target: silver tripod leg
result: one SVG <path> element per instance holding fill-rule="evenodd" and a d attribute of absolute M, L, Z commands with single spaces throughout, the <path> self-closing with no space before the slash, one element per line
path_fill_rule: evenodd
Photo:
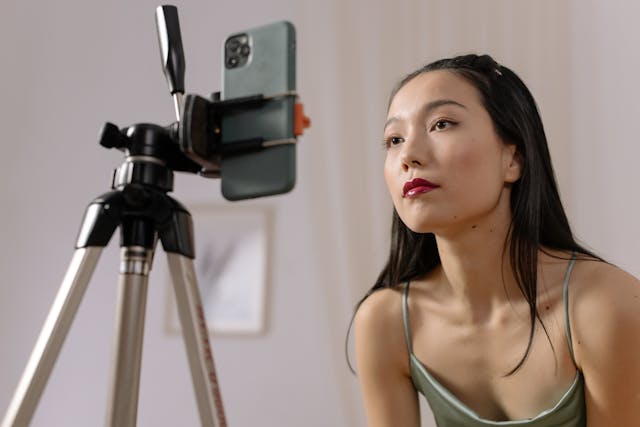
<path fill-rule="evenodd" d="M 227 426 L 211 348 L 208 336 L 208 330 L 192 259 L 176 253 L 167 253 L 168 263 L 176 297 L 177 306 L 185 343 L 202 426 L 207 427 L 223 427 Z"/>
<path fill-rule="evenodd" d="M 148 277 L 153 256 L 153 249 L 147 249 L 143 247 L 132 246 L 121 248 L 121 258 L 116 315 L 115 333 L 114 337 L 107 417 L 105 425 L 113 427 L 135 427 L 137 419 L 137 414 L 145 316 L 148 281 Z"/>
<path fill-rule="evenodd" d="M 1 425 L 3 427 L 23 427 L 29 424 L 67 334 L 102 251 L 103 247 L 86 247 L 75 251 L 62 283 L 29 359 L 26 367 Z"/>

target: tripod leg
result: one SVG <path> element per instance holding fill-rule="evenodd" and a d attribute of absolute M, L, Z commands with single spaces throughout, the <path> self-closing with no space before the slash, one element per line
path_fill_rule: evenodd
<path fill-rule="evenodd" d="M 185 343 L 202 426 L 207 427 L 227 427 L 211 348 L 208 337 L 208 331 L 192 259 L 176 253 L 167 253 L 168 262 L 176 297 L 177 306 Z"/>
<path fill-rule="evenodd" d="M 1 426 L 6 427 L 27 426 L 30 422 L 44 388 L 47 382 L 62 345 L 75 315 L 102 251 L 103 247 L 86 247 L 75 251 L 71 262 L 30 357 L 22 377 L 18 385 Z"/>
<path fill-rule="evenodd" d="M 121 264 L 118 293 L 116 320 L 111 372 L 111 379 L 106 426 L 119 427 L 132 427 L 136 426 L 139 388 L 140 370 L 142 354 L 146 301 L 148 284 L 148 274 L 154 250 L 141 247 L 134 246 L 121 248 Z"/>

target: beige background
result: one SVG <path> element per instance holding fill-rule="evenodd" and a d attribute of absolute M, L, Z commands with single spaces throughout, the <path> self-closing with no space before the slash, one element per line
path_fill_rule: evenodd
<path fill-rule="evenodd" d="M 212 343 L 231 426 L 361 426 L 365 424 L 356 378 L 347 372 L 343 345 L 352 305 L 375 278 L 387 252 L 390 206 L 382 178 L 381 132 L 387 95 L 395 81 L 421 64 L 439 57 L 474 51 L 487 52 L 522 76 L 538 100 L 547 129 L 562 194 L 577 236 L 610 260 L 639 275 L 640 203 L 635 189 L 640 179 L 638 133 L 639 53 L 638 4 L 621 0 L 585 1 L 344 0 L 177 1 L 186 51 L 188 92 L 205 95 L 220 88 L 219 44 L 228 33 L 275 20 L 290 19 L 298 28 L 299 89 L 314 125 L 300 143 L 298 185 L 291 194 L 247 203 L 265 207 L 274 214 L 266 332 L 258 338 L 218 337 Z M 0 159 L 0 190 L 3 198 L 0 220 L 0 412 L 6 408 L 71 256 L 81 217 L 89 200 L 108 190 L 111 171 L 122 159 L 121 153 L 98 146 L 97 135 L 105 120 L 123 126 L 138 122 L 171 123 L 174 114 L 160 65 L 154 20 L 155 2 L 72 0 L 33 3 L 5 0 L 0 17 L 2 155 Z M 34 418 L 32 426 L 101 426 L 105 410 L 118 259 L 116 236 L 99 264 Z M 197 415 L 182 340 L 163 331 L 167 292 L 164 254 L 158 251 L 152 274 L 148 305 L 139 415 L 140 426 L 197 426 Z M 176 181 L 174 196 L 188 205 L 221 201 L 218 182 L 181 174 Z"/>

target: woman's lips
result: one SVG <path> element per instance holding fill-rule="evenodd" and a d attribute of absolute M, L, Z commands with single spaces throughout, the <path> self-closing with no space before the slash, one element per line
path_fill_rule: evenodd
<path fill-rule="evenodd" d="M 438 185 L 431 182 L 427 180 L 419 178 L 414 178 L 414 179 L 405 183 L 403 187 L 403 197 L 409 197 L 409 198 L 417 196 L 417 195 L 432 191 L 434 189 L 439 187 Z"/>

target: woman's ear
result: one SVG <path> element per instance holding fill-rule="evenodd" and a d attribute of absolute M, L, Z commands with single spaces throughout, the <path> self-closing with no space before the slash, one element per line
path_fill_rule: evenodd
<path fill-rule="evenodd" d="M 515 144 L 505 144 L 504 149 L 504 179 L 505 183 L 513 183 L 520 179 L 522 172 L 522 157 Z"/>

